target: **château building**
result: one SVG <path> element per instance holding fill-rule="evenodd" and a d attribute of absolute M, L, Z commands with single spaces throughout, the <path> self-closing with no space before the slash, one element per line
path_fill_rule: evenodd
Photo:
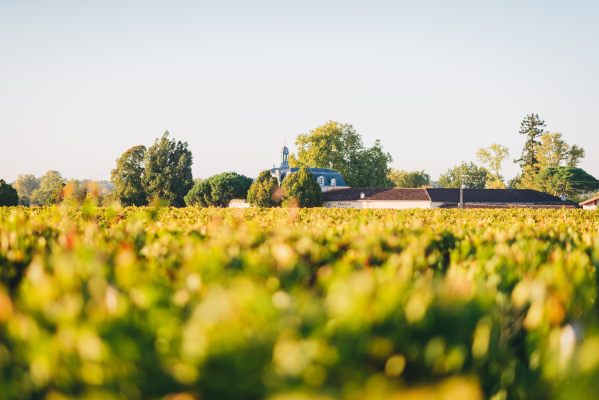
<path fill-rule="evenodd" d="M 315 168 L 309 167 L 308 169 L 314 176 L 320 187 L 323 192 L 326 191 L 337 188 L 348 188 L 340 173 L 330 169 L 322 168 Z M 281 163 L 278 168 L 273 166 L 270 170 L 271 174 L 277 178 L 280 185 L 287 176 L 300 170 L 300 168 L 291 168 L 288 163 L 289 151 L 285 144 L 281 151 Z"/>

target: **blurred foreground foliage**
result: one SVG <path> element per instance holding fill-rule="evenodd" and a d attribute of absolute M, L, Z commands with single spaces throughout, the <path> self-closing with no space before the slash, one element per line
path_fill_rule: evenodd
<path fill-rule="evenodd" d="M 599 331 L 596 270 L 599 265 L 599 213 L 580 210 L 377 210 L 301 209 L 97 208 L 87 203 L 82 207 L 0 208 L 0 399 L 260 399 L 283 400 L 320 399 L 586 399 L 599 392 Z"/>

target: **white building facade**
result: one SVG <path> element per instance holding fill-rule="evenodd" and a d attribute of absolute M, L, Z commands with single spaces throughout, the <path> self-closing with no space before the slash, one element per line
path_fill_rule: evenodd
<path fill-rule="evenodd" d="M 580 207 L 581 205 L 584 210 L 597 210 L 599 207 L 599 196 L 593 198 L 580 203 Z"/>

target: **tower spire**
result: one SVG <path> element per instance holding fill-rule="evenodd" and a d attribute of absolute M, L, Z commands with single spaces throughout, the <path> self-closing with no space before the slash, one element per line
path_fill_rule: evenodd
<path fill-rule="evenodd" d="M 288 148 L 286 146 L 286 137 L 285 140 L 284 146 L 281 151 L 281 163 L 280 168 L 289 168 L 288 160 L 289 152 Z"/>

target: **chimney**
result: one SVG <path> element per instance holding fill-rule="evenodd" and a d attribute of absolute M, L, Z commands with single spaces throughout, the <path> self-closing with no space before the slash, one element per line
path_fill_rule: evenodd
<path fill-rule="evenodd" d="M 365 193 L 364 192 L 360 192 L 360 199 L 366 198 L 365 197 Z"/>

